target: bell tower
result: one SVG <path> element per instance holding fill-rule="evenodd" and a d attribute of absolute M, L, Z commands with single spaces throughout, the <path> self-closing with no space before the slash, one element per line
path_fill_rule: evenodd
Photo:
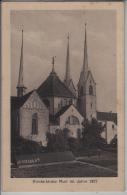
<path fill-rule="evenodd" d="M 83 65 L 82 70 L 80 74 L 80 78 L 78 84 L 78 100 L 77 104 L 79 112 L 83 115 L 84 119 L 86 119 L 91 120 L 93 117 L 96 118 L 96 84 L 93 77 L 91 72 L 88 67 L 88 61 L 87 44 L 87 40 L 86 23 L 85 25 L 85 35 L 84 46 L 84 50 Z"/>

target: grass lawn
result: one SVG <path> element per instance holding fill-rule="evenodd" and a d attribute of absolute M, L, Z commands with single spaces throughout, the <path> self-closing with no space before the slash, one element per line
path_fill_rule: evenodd
<path fill-rule="evenodd" d="M 44 165 L 36 167 L 19 168 L 11 170 L 11 175 L 12 177 L 21 178 L 49 178 L 66 177 L 116 177 L 117 175 L 117 173 L 111 170 L 106 169 L 101 167 L 97 167 L 92 165 L 89 165 L 88 163 L 72 162 L 72 161 L 70 162 L 62 163 L 50 165 Z"/>
<path fill-rule="evenodd" d="M 117 154 L 115 153 L 103 151 L 102 152 L 101 150 L 99 155 L 95 155 L 89 156 L 91 155 L 86 155 L 78 157 L 77 156 L 77 160 L 84 162 L 91 163 L 96 165 L 100 165 L 100 166 L 109 168 L 115 171 L 117 171 Z"/>
<path fill-rule="evenodd" d="M 91 163 L 97 165 L 99 165 L 105 167 L 110 168 L 116 171 L 117 171 L 117 154 L 115 153 L 107 152 L 103 151 L 103 152 L 101 151 L 100 155 L 93 155 L 91 156 L 87 155 L 79 157 L 77 157 L 77 160 L 84 162 Z"/>
<path fill-rule="evenodd" d="M 84 159 L 79 159 L 79 161 L 90 163 L 97 165 L 101 165 L 99 166 L 110 168 L 116 171 L 117 171 L 117 167 L 116 160 L 105 160 L 99 159 L 101 160 L 95 159 L 86 159 L 88 160 Z"/>
<path fill-rule="evenodd" d="M 117 175 L 117 154 L 115 153 L 100 151 L 100 153 L 96 153 L 91 155 L 90 153 L 79 155 L 78 154 L 75 161 L 63 162 L 46 164 L 33 167 L 29 167 L 12 169 L 11 171 L 11 175 L 12 177 L 21 178 L 48 178 L 67 177 L 116 177 Z"/>

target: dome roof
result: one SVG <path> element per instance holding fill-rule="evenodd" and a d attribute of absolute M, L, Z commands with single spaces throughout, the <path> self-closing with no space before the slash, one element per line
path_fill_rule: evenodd
<path fill-rule="evenodd" d="M 41 84 L 37 90 L 37 91 L 41 97 L 62 97 L 75 98 L 75 96 L 73 94 L 67 87 L 60 79 L 54 71 L 52 71 L 45 81 Z"/>

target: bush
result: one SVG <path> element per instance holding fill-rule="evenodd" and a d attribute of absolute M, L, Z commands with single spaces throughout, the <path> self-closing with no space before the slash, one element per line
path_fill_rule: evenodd
<path fill-rule="evenodd" d="M 101 136 L 101 134 L 104 130 L 104 126 L 94 118 L 93 118 L 91 122 L 90 123 L 87 119 L 85 122 L 83 125 L 84 125 L 83 133 L 82 142 L 84 147 L 87 148 L 93 148 L 97 147 L 96 148 L 101 146 L 101 145 L 106 143 L 104 139 Z"/>
<path fill-rule="evenodd" d="M 77 152 L 81 147 L 81 145 L 78 139 L 71 137 L 69 138 L 68 139 L 69 149 L 73 152 Z"/>
<path fill-rule="evenodd" d="M 66 136 L 65 136 L 63 131 L 58 129 L 57 129 L 55 133 L 56 134 L 48 133 L 47 134 L 47 151 L 52 152 L 60 152 L 67 151 L 69 148 Z"/>
<path fill-rule="evenodd" d="M 16 154 L 29 154 L 38 153 L 42 151 L 42 147 L 39 145 L 40 144 L 34 141 L 25 139 L 21 137 L 16 137 L 12 144 L 12 153 L 14 152 Z"/>

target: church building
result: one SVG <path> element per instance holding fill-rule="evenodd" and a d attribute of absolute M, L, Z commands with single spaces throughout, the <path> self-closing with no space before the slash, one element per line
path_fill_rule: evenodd
<path fill-rule="evenodd" d="M 86 72 L 86 68 L 88 68 L 86 64 L 86 59 L 87 61 L 86 54 L 86 33 L 85 31 L 84 53 L 83 70 L 81 73 L 82 77 L 79 82 L 78 87 L 78 96 L 77 93 L 76 88 L 71 77 L 70 62 L 69 33 L 67 39 L 67 46 L 66 63 L 65 78 L 62 82 L 55 70 L 55 57 L 52 58 L 52 70 L 49 74 L 45 81 L 43 81 L 37 89 L 26 93 L 26 88 L 23 81 L 23 30 L 22 33 L 22 39 L 21 52 L 19 74 L 17 88 L 17 97 L 11 97 L 11 130 L 12 136 L 18 135 L 28 139 L 43 143 L 41 144 L 46 146 L 46 133 L 49 132 L 54 133 L 58 129 L 62 130 L 68 127 L 69 131 L 69 136 L 77 138 L 80 131 L 80 135 L 82 132 L 84 117 L 87 117 L 85 108 L 84 99 L 86 102 L 86 94 L 85 89 L 88 84 L 94 85 L 93 78 L 90 73 Z M 92 107 L 86 110 L 92 114 L 94 112 L 90 110 L 94 108 L 94 102 Z M 82 87 L 84 92 L 80 94 Z M 90 96 L 92 102 L 92 98 L 93 92 Z M 85 81 L 86 74 L 88 78 Z M 92 90 L 95 90 L 95 87 L 93 86 Z M 83 104 L 83 109 L 81 108 Z M 90 114 L 87 116 L 91 116 Z"/>
<path fill-rule="evenodd" d="M 85 27 L 85 32 L 84 49 L 84 55 L 82 71 L 81 71 L 79 80 L 78 85 L 78 101 L 77 103 L 78 109 L 85 119 L 91 120 L 92 118 L 96 118 L 96 84 L 91 71 L 89 70 L 88 63 L 87 46 L 87 36 L 86 29 Z M 86 27 L 86 24 L 85 25 Z"/>
<path fill-rule="evenodd" d="M 64 82 L 60 79 L 55 69 L 55 57 L 52 58 L 52 70 L 49 74 L 45 81 L 43 81 L 37 89 L 26 93 L 26 87 L 24 86 L 23 75 L 23 30 L 22 35 L 21 54 L 20 61 L 19 74 L 17 88 L 17 97 L 11 97 L 11 134 L 13 138 L 16 135 L 27 139 L 32 140 L 39 142 L 46 147 L 47 142 L 46 137 L 47 132 L 55 133 L 57 129 L 62 130 L 66 128 L 69 129 L 69 136 L 77 138 L 79 134 L 82 134 L 83 125 L 83 121 L 87 119 L 90 120 L 97 117 L 96 98 L 96 84 L 91 71 L 88 66 L 87 43 L 87 39 L 86 24 L 85 26 L 84 49 L 83 56 L 84 54 L 82 69 L 80 75 L 79 82 L 76 88 L 71 77 L 70 58 L 69 37 L 68 33 L 67 42 L 66 67 Z"/>

